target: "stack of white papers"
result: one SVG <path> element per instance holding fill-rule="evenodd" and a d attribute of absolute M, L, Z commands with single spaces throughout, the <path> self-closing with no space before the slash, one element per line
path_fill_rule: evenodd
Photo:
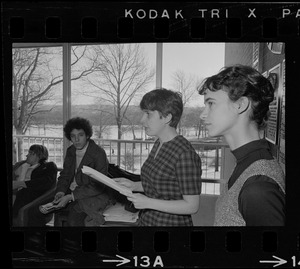
<path fill-rule="evenodd" d="M 126 194 L 132 194 L 132 191 L 124 186 L 121 185 L 116 182 L 112 179 L 103 174 L 96 170 L 92 168 L 87 166 L 83 166 L 82 168 L 82 172 L 92 177 L 98 181 L 112 188 L 125 195 Z"/>
<path fill-rule="evenodd" d="M 124 205 L 120 204 L 121 203 L 116 203 L 116 204 L 110 207 L 103 212 L 103 214 L 105 221 L 125 222 L 131 222 L 133 223 L 137 221 L 138 217 L 138 212 L 133 213 L 133 212 L 126 211 Z"/>

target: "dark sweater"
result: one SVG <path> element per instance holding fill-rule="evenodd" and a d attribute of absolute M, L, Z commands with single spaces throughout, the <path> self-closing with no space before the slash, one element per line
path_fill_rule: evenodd
<path fill-rule="evenodd" d="M 44 162 L 32 171 L 31 176 L 29 181 L 24 181 L 27 187 L 20 190 L 16 193 L 16 198 L 13 207 L 13 213 L 15 217 L 17 215 L 20 208 L 31 202 L 49 190 L 54 186 L 56 182 L 57 172 L 57 165 L 53 162 Z M 16 166 L 14 169 L 18 168 Z"/>

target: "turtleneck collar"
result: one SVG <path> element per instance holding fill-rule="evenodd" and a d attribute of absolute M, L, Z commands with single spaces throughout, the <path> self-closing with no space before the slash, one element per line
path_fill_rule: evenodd
<path fill-rule="evenodd" d="M 261 140 L 255 140 L 248 143 L 232 151 L 231 151 L 235 157 L 238 163 L 245 159 L 248 155 L 255 151 L 263 149 L 270 149 L 269 146 L 268 141 L 264 139 L 259 139 Z"/>

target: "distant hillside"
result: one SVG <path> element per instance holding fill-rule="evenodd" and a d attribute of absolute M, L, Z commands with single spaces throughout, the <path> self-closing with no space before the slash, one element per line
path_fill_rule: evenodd
<path fill-rule="evenodd" d="M 74 105 L 71 112 L 73 117 L 78 116 L 83 117 L 89 119 L 92 124 L 95 125 L 105 124 L 106 125 L 116 125 L 116 121 L 113 115 L 110 114 L 113 112 L 113 106 L 107 105 L 102 106 L 92 105 Z M 52 107 L 48 106 L 44 106 L 41 108 L 44 112 L 39 113 L 34 116 L 32 124 L 61 124 L 63 119 L 62 106 L 58 106 Z M 200 112 L 202 108 L 185 108 L 184 113 L 182 119 L 184 119 L 184 125 L 189 126 L 196 124 L 199 119 Z M 138 125 L 140 124 L 141 112 L 139 107 L 134 106 L 130 106 L 126 114 L 127 118 L 123 121 L 124 125 L 131 124 Z"/>
<path fill-rule="evenodd" d="M 105 121 L 105 125 L 115 125 L 116 123 L 114 116 L 110 114 L 113 112 L 113 106 L 105 105 L 100 107 L 99 105 L 75 105 L 70 109 L 72 109 L 71 113 L 73 117 L 78 116 L 86 118 L 90 120 L 93 125 L 98 125 L 100 120 Z M 33 124 L 61 124 L 63 119 L 62 106 L 58 106 L 52 107 L 48 106 L 44 106 L 40 108 L 43 112 L 36 114 L 33 119 Z M 127 115 L 130 120 L 137 123 L 138 120 L 136 116 L 140 116 L 140 109 L 132 105 L 128 110 Z"/>

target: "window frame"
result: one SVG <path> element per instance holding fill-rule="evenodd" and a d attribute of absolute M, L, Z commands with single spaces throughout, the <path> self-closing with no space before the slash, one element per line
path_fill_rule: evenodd
<path fill-rule="evenodd" d="M 63 65 L 62 67 L 63 73 L 63 127 L 71 116 L 71 106 L 72 108 L 71 99 L 71 47 L 77 45 L 96 45 L 102 43 L 13 43 L 12 48 L 22 48 L 45 47 L 57 47 L 61 46 L 63 50 L 63 57 L 62 61 Z M 163 43 L 156 43 L 156 88 L 162 87 L 162 76 L 163 54 Z M 66 151 L 70 145 L 70 141 L 63 136 L 63 157 L 65 157 Z"/>

